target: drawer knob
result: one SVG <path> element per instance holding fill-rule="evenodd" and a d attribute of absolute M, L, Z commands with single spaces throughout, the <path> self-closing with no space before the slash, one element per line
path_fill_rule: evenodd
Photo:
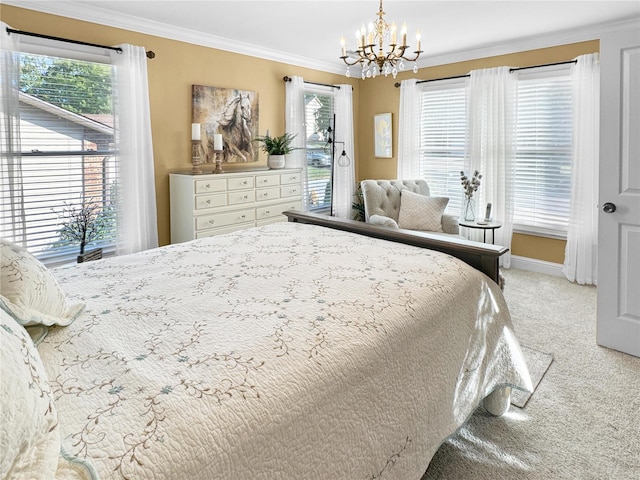
<path fill-rule="evenodd" d="M 264 195 L 262 196 L 267 197 L 268 195 L 268 193 L 266 192 L 262 194 Z"/>
<path fill-rule="evenodd" d="M 245 219 L 245 215 L 243 215 L 242 214 L 241 219 Z"/>
<path fill-rule="evenodd" d="M 294 188 L 293 190 L 292 188 L 292 193 L 298 192 L 296 191 L 298 190 Z"/>
<path fill-rule="evenodd" d="M 246 179 L 245 181 L 242 182 L 243 185 L 246 185 L 247 183 Z"/>
<path fill-rule="evenodd" d="M 206 184 L 204 188 L 206 189 L 210 189 L 211 188 L 210 184 Z"/>
<path fill-rule="evenodd" d="M 270 213 L 270 212 L 268 209 L 266 212 L 265 210 L 265 215 L 269 215 Z"/>
<path fill-rule="evenodd" d="M 214 220 L 212 219 L 211 219 L 207 222 L 212 225 L 214 224 Z"/>
<path fill-rule="evenodd" d="M 244 195 L 243 198 L 243 199 L 247 200 L 245 199 L 248 199 L 248 196 L 246 195 Z"/>
<path fill-rule="evenodd" d="M 208 198 L 205 203 L 208 204 L 212 203 L 211 202 L 210 198 L 209 200 Z"/>

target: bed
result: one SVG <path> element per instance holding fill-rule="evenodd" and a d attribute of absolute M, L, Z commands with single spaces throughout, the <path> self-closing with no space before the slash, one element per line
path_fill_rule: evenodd
<path fill-rule="evenodd" d="M 29 458 L 41 458 L 39 468 L 57 471 L 55 478 L 148 479 L 420 479 L 441 443 L 466 421 L 485 397 L 508 391 L 507 387 L 530 389 L 529 375 L 499 286 L 487 275 L 451 254 L 347 231 L 344 223 L 320 226 L 314 217 L 304 215 L 279 223 L 51 271 L 64 296 L 67 325 L 52 325 L 42 340 L 41 324 L 28 327 L 38 344 L 35 352 L 3 304 L 1 340 L 29 359 L 30 395 L 36 383 L 44 422 L 37 452 L 1 465 L 5 474 L 29 469 Z M 481 258 L 482 246 L 467 244 Z M 3 347 L 3 365 L 10 349 Z M 488 256 L 500 256 L 490 246 Z M 81 312 L 68 313 L 81 305 Z"/>

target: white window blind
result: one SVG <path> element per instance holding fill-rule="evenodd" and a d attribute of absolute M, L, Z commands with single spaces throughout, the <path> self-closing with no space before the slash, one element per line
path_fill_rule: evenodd
<path fill-rule="evenodd" d="M 570 212 L 571 166 L 572 144 L 572 104 L 571 81 L 567 68 L 561 71 L 520 74 L 518 78 L 516 128 L 515 136 L 516 152 L 514 207 L 514 227 L 519 231 L 536 234 L 558 236 L 566 235 Z"/>
<path fill-rule="evenodd" d="M 19 89 L 21 171 L 1 176 L 11 185 L 1 185 L 4 192 L 14 190 L 22 194 L 3 198 L 0 214 L 0 228 L 2 235 L 20 243 L 47 264 L 58 264 L 74 260 L 79 251 L 79 242 L 68 237 L 63 223 L 69 210 L 92 206 L 94 217 L 101 226 L 98 236 L 89 248 L 101 246 L 108 250 L 116 244 L 115 208 L 118 174 L 114 136 L 115 114 L 113 106 L 112 89 L 113 74 L 111 65 L 45 55 L 25 54 L 21 54 L 21 75 Z M 26 221 L 25 236 L 14 237 L 12 224 L 16 212 L 23 214 Z M 20 182 L 22 189 L 10 189 Z"/>
<path fill-rule="evenodd" d="M 570 212 L 572 136 L 572 103 L 569 70 L 566 66 L 518 73 L 517 110 L 514 136 L 515 140 L 515 176 L 514 223 L 517 231 L 548 236 L 565 236 Z M 426 82 L 422 85 L 420 126 L 421 176 L 428 181 L 432 195 L 450 197 L 447 213 L 459 215 L 463 196 L 460 180 L 460 171 L 464 169 L 467 134 L 467 92 L 465 80 Z"/>
<path fill-rule="evenodd" d="M 313 211 L 329 211 L 331 206 L 332 192 L 331 178 L 332 166 L 332 156 L 331 147 L 327 142 L 329 135 L 329 127 L 333 128 L 334 106 L 334 96 L 330 93 L 326 93 L 310 89 L 305 91 L 304 97 L 305 107 L 305 127 L 307 160 L 306 171 L 305 194 L 308 200 L 309 209 Z"/>
<path fill-rule="evenodd" d="M 420 169 L 421 177 L 427 180 L 432 195 L 448 197 L 449 201 L 446 212 L 455 215 L 459 215 L 463 197 L 463 192 L 460 182 L 460 171 L 464 169 L 465 150 L 467 134 L 467 98 L 466 83 L 464 79 L 458 79 L 454 81 L 443 81 L 424 83 L 422 88 L 421 99 L 420 138 Z"/>

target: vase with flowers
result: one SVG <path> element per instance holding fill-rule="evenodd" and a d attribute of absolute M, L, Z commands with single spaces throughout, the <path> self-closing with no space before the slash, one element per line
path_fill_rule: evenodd
<path fill-rule="evenodd" d="M 460 173 L 462 186 L 463 186 L 465 195 L 462 207 L 462 218 L 466 221 L 475 221 L 475 200 L 473 199 L 473 195 L 478 189 L 481 183 L 482 175 L 476 169 L 470 179 L 462 170 Z"/>

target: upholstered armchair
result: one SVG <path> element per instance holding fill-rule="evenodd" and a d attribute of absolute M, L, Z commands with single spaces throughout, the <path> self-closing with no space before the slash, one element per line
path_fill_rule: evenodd
<path fill-rule="evenodd" d="M 443 214 L 449 199 L 442 197 L 431 197 L 429 187 L 425 180 L 362 180 L 361 185 L 365 211 L 365 222 L 395 228 L 402 228 L 455 235 L 459 234 L 458 218 L 451 215 Z"/>

